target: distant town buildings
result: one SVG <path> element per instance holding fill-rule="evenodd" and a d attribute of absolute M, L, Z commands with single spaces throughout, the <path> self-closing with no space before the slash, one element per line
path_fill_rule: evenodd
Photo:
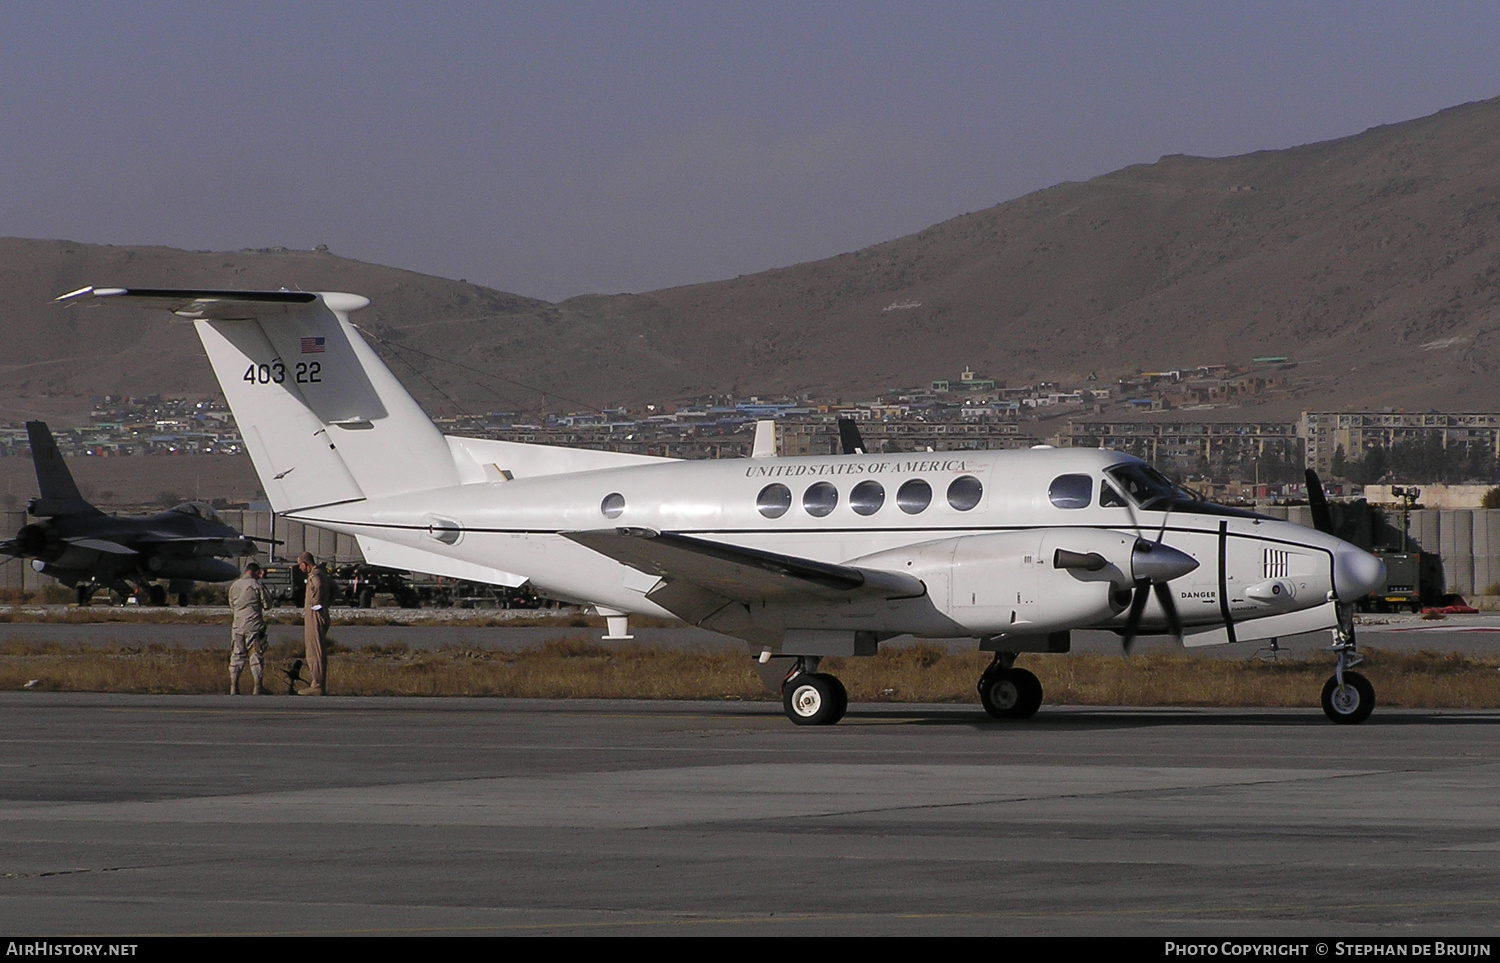
<path fill-rule="evenodd" d="M 837 402 L 812 398 L 711 396 L 683 402 L 565 412 L 491 412 L 435 418 L 443 432 L 527 443 L 604 449 L 682 458 L 743 457 L 751 452 L 755 421 L 775 420 L 783 455 L 818 455 L 839 452 L 837 420 L 849 417 L 858 423 L 868 450 L 893 452 L 1021 448 L 1042 444 L 1108 448 L 1133 453 L 1186 481 L 1234 497 L 1263 497 L 1277 487 L 1293 494 L 1308 466 L 1327 479 L 1377 480 L 1352 473 L 1350 465 L 1373 469 L 1385 454 L 1420 442 L 1436 450 L 1465 453 L 1462 463 L 1449 459 L 1459 477 L 1409 480 L 1494 481 L 1496 452 L 1500 450 L 1500 413 L 1304 411 L 1298 420 L 1255 418 L 1252 413 L 1270 399 L 1285 400 L 1295 362 L 1276 356 L 1261 359 L 1247 371 L 1220 364 L 1145 372 L 1104 385 L 1092 374 L 1080 386 L 1046 382 L 1010 387 L 967 367 L 955 379 L 890 390 L 865 401 Z M 88 457 L 237 454 L 245 450 L 232 416 L 221 400 L 150 397 L 98 399 L 86 426 L 52 428 L 65 454 Z M 28 454 L 24 425 L 0 427 L 0 455 Z"/>
<path fill-rule="evenodd" d="M 1298 436 L 1305 441 L 1307 466 L 1323 474 L 1335 473 L 1335 460 L 1341 458 L 1349 462 L 1361 461 L 1373 449 L 1392 450 L 1399 444 L 1414 444 L 1438 438 L 1442 449 L 1462 448 L 1465 452 L 1482 446 L 1492 461 L 1500 447 L 1500 412 L 1421 413 L 1395 412 L 1326 411 L 1303 413 L 1297 428 Z"/>

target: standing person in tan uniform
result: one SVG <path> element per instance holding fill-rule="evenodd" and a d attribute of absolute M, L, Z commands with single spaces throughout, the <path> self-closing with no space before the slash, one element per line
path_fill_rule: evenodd
<path fill-rule="evenodd" d="M 299 695 L 326 695 L 326 645 L 333 588 L 332 581 L 325 569 L 317 563 L 310 553 L 304 552 L 299 556 L 298 565 L 306 577 L 304 612 L 305 659 L 311 678 L 310 687 L 299 691 Z"/>
<path fill-rule="evenodd" d="M 260 581 L 264 573 L 258 563 L 251 561 L 244 568 L 243 577 L 232 583 L 228 591 L 228 599 L 232 614 L 229 695 L 239 695 L 239 679 L 248 659 L 254 681 L 253 695 L 263 695 L 264 654 L 267 644 L 267 633 L 263 611 L 271 605 L 269 594 Z"/>

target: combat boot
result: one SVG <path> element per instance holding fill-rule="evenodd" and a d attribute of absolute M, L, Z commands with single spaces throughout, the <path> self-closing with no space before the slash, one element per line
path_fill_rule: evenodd
<path fill-rule="evenodd" d="M 263 676 L 259 673 L 254 673 L 254 682 L 252 694 L 258 696 L 266 694 L 263 684 Z"/>
<path fill-rule="evenodd" d="M 230 682 L 228 691 L 228 695 L 235 696 L 239 694 L 239 682 L 240 672 L 230 669 Z"/>

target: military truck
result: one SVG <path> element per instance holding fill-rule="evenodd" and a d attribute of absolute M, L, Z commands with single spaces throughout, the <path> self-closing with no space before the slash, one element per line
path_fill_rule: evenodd
<path fill-rule="evenodd" d="M 1413 612 L 1420 612 L 1424 606 L 1442 604 L 1443 583 L 1440 557 L 1434 553 L 1408 552 L 1375 549 L 1374 554 L 1386 564 L 1386 583 L 1357 604 L 1361 611 L 1389 612 L 1406 606 Z"/>

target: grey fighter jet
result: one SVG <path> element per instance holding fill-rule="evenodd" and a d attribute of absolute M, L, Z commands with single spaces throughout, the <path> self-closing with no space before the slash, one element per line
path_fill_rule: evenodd
<path fill-rule="evenodd" d="M 155 605 L 166 605 L 168 590 L 184 604 L 194 581 L 225 582 L 238 577 L 238 566 L 224 558 L 250 555 L 259 551 L 255 542 L 222 522 L 208 505 L 191 501 L 154 515 L 134 517 L 108 515 L 83 499 L 45 422 L 35 421 L 26 423 L 41 495 L 29 503 L 28 512 L 39 520 L 23 526 L 12 539 L 0 543 L 0 553 L 32 559 L 31 567 L 75 589 L 79 603 L 85 605 L 99 588 L 115 589 L 125 596 L 139 588 Z"/>

